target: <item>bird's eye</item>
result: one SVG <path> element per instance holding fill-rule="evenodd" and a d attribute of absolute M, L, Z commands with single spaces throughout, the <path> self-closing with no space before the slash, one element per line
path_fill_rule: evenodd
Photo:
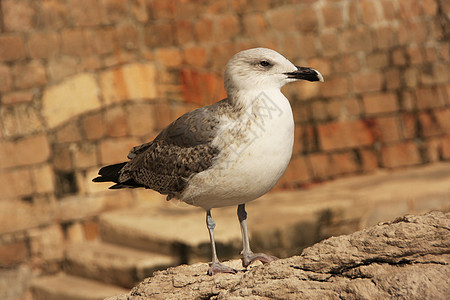
<path fill-rule="evenodd" d="M 262 60 L 259 64 L 264 67 L 267 67 L 271 65 L 268 61 L 263 60 L 263 62 Z"/>

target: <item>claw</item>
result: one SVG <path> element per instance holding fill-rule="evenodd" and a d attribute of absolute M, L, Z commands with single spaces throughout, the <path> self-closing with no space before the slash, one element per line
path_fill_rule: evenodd
<path fill-rule="evenodd" d="M 217 262 L 218 263 L 211 263 L 209 264 L 209 268 L 207 274 L 210 275 L 214 275 L 218 273 L 225 273 L 236 274 L 238 271 L 233 268 L 227 266 Z"/>
<path fill-rule="evenodd" d="M 245 268 L 247 267 L 253 262 L 257 260 L 261 261 L 264 264 L 274 261 L 278 260 L 278 258 L 274 256 L 269 255 L 262 253 L 247 253 L 249 254 L 244 254 L 242 259 L 242 263 Z"/>

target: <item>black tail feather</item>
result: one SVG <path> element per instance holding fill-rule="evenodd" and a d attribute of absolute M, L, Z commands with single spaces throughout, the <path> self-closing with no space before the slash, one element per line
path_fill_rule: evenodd
<path fill-rule="evenodd" d="M 120 163 L 106 166 L 100 169 L 98 173 L 100 176 L 97 177 L 92 180 L 94 182 L 112 182 L 119 183 L 120 170 L 128 163 L 126 162 L 122 162 L 124 163 Z"/>
<path fill-rule="evenodd" d="M 98 173 L 100 175 L 92 180 L 94 182 L 112 182 L 117 183 L 109 188 L 110 189 L 133 188 L 141 187 L 145 187 L 145 186 L 136 182 L 132 178 L 124 182 L 119 182 L 120 170 L 128 163 L 126 162 L 106 166 L 100 169 Z"/>

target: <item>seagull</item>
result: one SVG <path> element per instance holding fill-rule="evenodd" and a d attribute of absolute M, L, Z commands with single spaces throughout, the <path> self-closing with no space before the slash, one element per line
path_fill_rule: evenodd
<path fill-rule="evenodd" d="M 294 140 L 294 121 L 291 107 L 288 100 L 280 90 L 285 84 L 299 80 L 316 81 L 323 82 L 323 76 L 315 69 L 296 66 L 276 51 L 265 48 L 254 48 L 239 52 L 230 59 L 225 68 L 224 81 L 227 98 L 208 106 L 196 109 L 183 115 L 163 129 L 153 141 L 132 148 L 128 155 L 128 161 L 103 167 L 99 171 L 99 176 L 93 179 L 94 182 L 111 182 L 116 183 L 109 189 L 133 188 L 140 187 L 154 190 L 167 196 L 167 200 L 174 198 L 194 206 L 201 207 L 206 210 L 206 222 L 210 238 L 212 258 L 208 270 L 209 275 L 220 273 L 237 273 L 235 269 L 220 263 L 216 251 L 214 236 L 215 223 L 211 214 L 211 208 L 237 205 L 237 213 L 240 224 L 243 245 L 242 256 L 242 264 L 246 269 L 253 261 L 260 261 L 264 264 L 276 260 L 276 257 L 262 253 L 253 253 L 250 247 L 247 225 L 246 203 L 256 199 L 268 192 L 278 181 L 286 169 L 291 158 Z"/>

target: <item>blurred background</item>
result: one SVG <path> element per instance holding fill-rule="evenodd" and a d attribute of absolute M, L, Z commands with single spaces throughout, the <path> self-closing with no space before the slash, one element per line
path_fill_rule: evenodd
<path fill-rule="evenodd" d="M 264 233 L 252 232 L 252 238 L 260 248 L 281 256 L 300 254 L 300 249 L 328 236 L 350 232 L 402 214 L 430 209 L 449 209 L 448 188 L 436 198 L 422 197 L 420 203 L 407 197 L 398 203 L 393 196 L 399 189 L 389 189 L 389 204 L 380 209 L 371 196 L 378 193 L 378 184 L 390 182 L 390 174 L 404 172 L 402 191 L 411 191 L 421 184 L 408 179 L 426 177 L 427 185 L 448 177 L 450 154 L 450 109 L 449 26 L 450 2 L 443 0 L 232 0 L 225 1 L 181 0 L 0 0 L 0 299 L 9 299 L 68 299 L 66 292 L 72 287 L 86 295 L 70 296 L 74 299 L 96 299 L 123 291 L 155 270 L 175 264 L 209 260 L 209 247 L 203 212 L 166 202 L 163 197 L 151 191 L 127 190 L 107 191 L 108 184 L 93 184 L 91 180 L 102 165 L 123 162 L 131 147 L 148 141 L 173 120 L 188 111 L 224 98 L 223 73 L 227 60 L 238 51 L 254 47 L 269 47 L 281 53 L 296 65 L 314 67 L 325 76 L 324 84 L 302 82 L 287 86 L 282 90 L 291 101 L 296 124 L 294 152 L 290 166 L 274 190 L 265 198 L 296 207 L 283 220 L 290 231 L 264 229 Z M 238 224 L 234 209 L 221 212 L 223 223 L 233 219 L 233 234 L 217 227 L 220 257 L 237 256 L 240 243 Z M 312 190 L 328 185 L 318 183 L 351 176 L 353 185 L 347 185 L 345 197 L 335 192 L 339 187 L 328 188 L 319 195 Z M 352 197 L 355 187 L 370 187 L 366 198 Z M 313 199 L 319 199 L 322 207 L 312 209 Z M 384 177 L 368 180 L 367 174 Z M 345 209 L 359 209 L 350 216 Z M 271 218 L 261 216 L 258 225 Z M 268 237 L 278 237 L 270 242 L 263 242 Z"/>

